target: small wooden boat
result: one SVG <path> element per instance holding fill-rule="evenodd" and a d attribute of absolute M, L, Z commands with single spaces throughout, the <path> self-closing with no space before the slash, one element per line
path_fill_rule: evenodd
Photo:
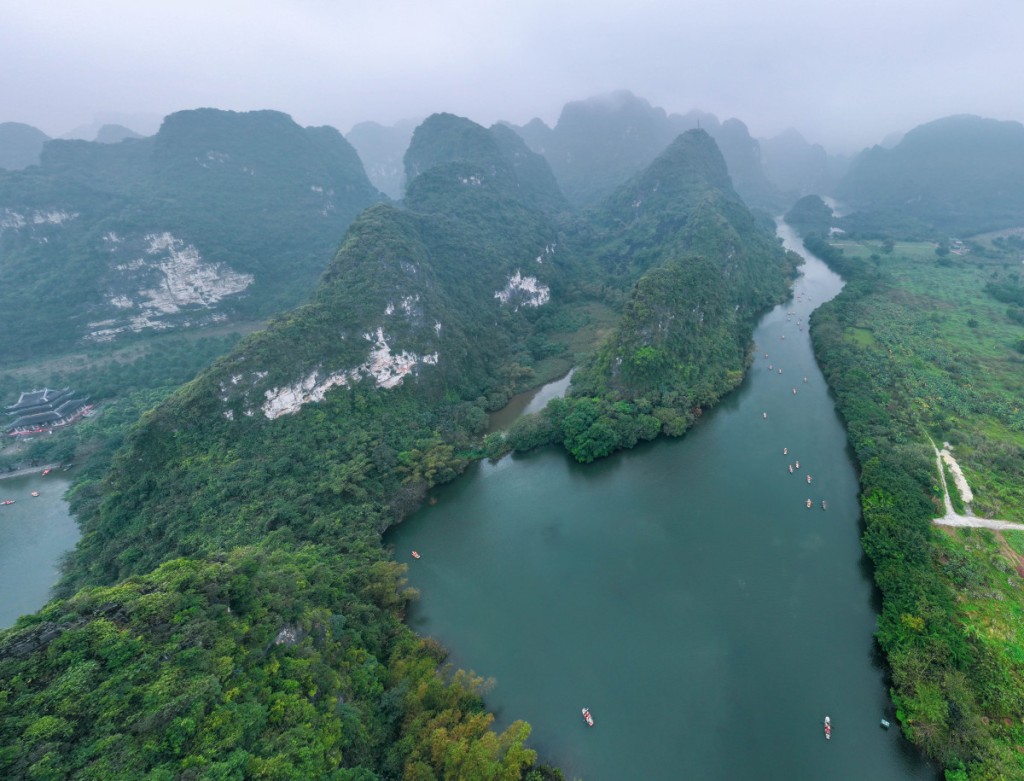
<path fill-rule="evenodd" d="M 48 475 L 52 470 L 50 469 L 52 468 L 47 468 L 43 470 L 41 474 L 44 476 Z"/>
<path fill-rule="evenodd" d="M 792 464 L 790 464 L 789 466 L 788 464 L 788 469 L 791 474 L 794 472 L 794 468 Z"/>
<path fill-rule="evenodd" d="M 779 368 L 778 370 L 778 374 L 782 374 L 782 368 Z"/>
<path fill-rule="evenodd" d="M 807 474 L 806 479 L 806 481 L 808 484 L 812 482 L 812 476 L 809 474 Z"/>
<path fill-rule="evenodd" d="M 822 509 L 825 510 L 827 509 L 827 505 L 826 500 L 822 500 L 821 505 Z"/>
<path fill-rule="evenodd" d="M 824 719 L 824 731 L 825 739 L 830 741 L 831 733 L 831 726 L 830 717 L 826 715 Z"/>
<path fill-rule="evenodd" d="M 414 559 L 420 559 L 421 557 L 421 553 L 420 555 L 417 551 L 413 550 L 411 554 Z"/>
<path fill-rule="evenodd" d="M 15 501 L 17 500 L 9 499 L 4 499 L 0 504 L 4 506 L 8 505 L 12 505 L 17 502 Z"/>
<path fill-rule="evenodd" d="M 796 459 L 795 464 L 796 469 L 799 469 L 800 467 L 799 461 L 797 460 Z"/>
<path fill-rule="evenodd" d="M 763 418 L 766 419 L 767 417 L 767 412 L 763 412 Z"/>
<path fill-rule="evenodd" d="M 783 452 L 784 455 L 788 455 L 788 447 L 784 447 Z"/>
<path fill-rule="evenodd" d="M 811 508 L 813 504 L 812 500 L 809 497 L 806 501 L 806 506 L 809 510 Z"/>
<path fill-rule="evenodd" d="M 31 494 L 32 497 L 37 497 L 40 495 L 38 491 L 32 491 Z"/>
<path fill-rule="evenodd" d="M 594 720 L 591 713 L 587 707 L 582 707 L 582 715 L 584 720 L 589 727 L 594 727 Z"/>

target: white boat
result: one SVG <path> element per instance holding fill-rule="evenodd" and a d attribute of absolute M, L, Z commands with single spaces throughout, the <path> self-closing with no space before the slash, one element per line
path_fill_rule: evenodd
<path fill-rule="evenodd" d="M 831 733 L 831 725 L 830 718 L 827 714 L 824 719 L 824 731 L 825 739 L 830 741 Z"/>
<path fill-rule="evenodd" d="M 590 727 L 594 726 L 594 720 L 588 708 L 583 706 L 582 711 L 582 715 L 587 725 Z"/>

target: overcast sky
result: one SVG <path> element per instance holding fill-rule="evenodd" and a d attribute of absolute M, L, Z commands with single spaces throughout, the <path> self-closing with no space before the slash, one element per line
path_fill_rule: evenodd
<path fill-rule="evenodd" d="M 94 121 L 118 121 L 152 133 L 160 117 L 176 110 L 206 106 L 235 110 L 278 109 L 305 125 L 331 124 L 346 133 L 358 121 L 392 122 L 447 110 L 487 125 L 502 118 L 519 124 L 537 116 L 554 125 L 563 103 L 626 88 L 673 113 L 697 109 L 744 120 L 755 137 L 769 137 L 791 126 L 832 151 L 851 151 L 880 141 L 886 134 L 957 112 L 1024 121 L 1024 1 L 1011 0 L 481 0 L 0 0 L 0 121 L 28 122 L 54 137 Z"/>

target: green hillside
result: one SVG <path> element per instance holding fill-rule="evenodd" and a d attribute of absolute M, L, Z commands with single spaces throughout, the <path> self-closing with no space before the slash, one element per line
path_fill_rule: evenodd
<path fill-rule="evenodd" d="M 333 128 L 300 128 L 287 115 L 268 111 L 243 114 L 202 108 L 169 115 L 157 135 L 113 144 L 79 141 L 48 142 L 38 167 L 0 173 L 0 349 L 9 360 L 41 357 L 91 343 L 118 340 L 171 328 L 208 326 L 225 320 L 262 318 L 307 298 L 348 224 L 362 209 L 381 198 L 369 183 L 354 151 Z"/>

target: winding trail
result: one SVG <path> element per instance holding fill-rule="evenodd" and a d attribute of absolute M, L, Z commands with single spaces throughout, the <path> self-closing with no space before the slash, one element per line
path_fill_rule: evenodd
<path fill-rule="evenodd" d="M 962 479 L 962 473 L 952 456 L 945 449 L 941 453 L 932 442 L 935 451 L 937 466 L 944 491 L 945 515 L 933 520 L 934 524 L 943 526 L 985 528 L 996 530 L 1024 530 L 1024 524 L 1001 520 L 979 518 L 971 515 L 961 515 L 954 512 L 950 498 L 942 463 L 944 456 L 957 478 L 958 488 Z M 970 490 L 964 480 L 963 485 L 967 493 L 967 497 L 971 498 Z M 961 488 L 961 496 L 965 492 Z M 969 502 L 969 498 L 964 499 Z"/>

